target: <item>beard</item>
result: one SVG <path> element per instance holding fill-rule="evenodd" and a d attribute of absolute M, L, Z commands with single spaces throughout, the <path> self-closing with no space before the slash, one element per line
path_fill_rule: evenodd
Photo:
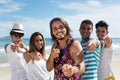
<path fill-rule="evenodd" d="M 66 37 L 61 37 L 63 38 L 57 38 L 57 40 L 62 40 Z"/>
<path fill-rule="evenodd" d="M 62 40 L 66 38 L 68 36 L 66 35 L 63 36 L 59 38 L 56 37 L 57 40 Z"/>

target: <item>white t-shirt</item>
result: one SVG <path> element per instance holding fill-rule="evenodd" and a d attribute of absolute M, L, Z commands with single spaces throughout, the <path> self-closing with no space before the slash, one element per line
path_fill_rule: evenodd
<path fill-rule="evenodd" d="M 111 62 L 113 53 L 113 49 L 112 44 L 110 48 L 105 48 L 104 45 L 101 47 L 100 58 L 100 59 L 98 71 L 98 80 L 103 80 L 108 77 L 113 76 L 113 73 L 111 67 Z"/>

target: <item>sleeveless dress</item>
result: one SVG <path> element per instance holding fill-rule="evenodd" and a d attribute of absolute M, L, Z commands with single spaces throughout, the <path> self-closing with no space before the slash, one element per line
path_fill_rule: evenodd
<path fill-rule="evenodd" d="M 60 50 L 59 57 L 54 59 L 54 71 L 55 75 L 54 76 L 54 80 L 81 80 L 81 74 L 75 74 L 70 77 L 68 77 L 64 76 L 63 72 L 62 71 L 62 66 L 65 64 L 69 64 L 73 65 L 75 63 L 73 59 L 71 58 L 70 53 L 70 48 L 74 40 L 75 39 L 71 39 L 71 40 L 66 46 L 64 49 L 60 49 L 59 44 L 58 46 L 57 44 L 56 48 L 59 48 Z"/>
<path fill-rule="evenodd" d="M 81 43 L 83 50 L 84 57 L 85 67 L 85 73 L 84 71 L 82 78 L 83 76 L 83 80 L 98 80 L 98 74 L 97 76 L 98 72 L 98 68 L 100 55 L 100 44 L 96 49 L 96 50 L 92 52 L 88 52 L 86 47 L 89 41 L 89 40 L 83 42 L 82 40 Z"/>
<path fill-rule="evenodd" d="M 6 48 L 7 53 L 8 61 L 10 65 L 11 71 L 11 80 L 27 80 L 26 68 L 25 67 L 25 61 L 23 57 L 23 52 L 24 54 L 25 50 L 21 48 L 19 54 L 18 52 L 14 52 L 11 50 L 11 46 L 15 44 L 14 43 L 10 43 L 12 44 L 9 44 Z"/>
<path fill-rule="evenodd" d="M 29 63 L 26 64 L 27 68 L 28 78 L 28 80 L 51 80 L 50 74 L 46 69 L 46 61 L 44 59 L 40 59 L 39 61 L 34 60 L 34 64 L 31 59 L 29 62 Z"/>

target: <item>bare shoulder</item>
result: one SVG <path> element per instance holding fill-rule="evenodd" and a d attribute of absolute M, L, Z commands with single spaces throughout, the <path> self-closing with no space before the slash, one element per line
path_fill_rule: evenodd
<path fill-rule="evenodd" d="M 76 63 L 82 62 L 83 60 L 83 49 L 80 42 L 78 40 L 74 40 L 74 41 L 70 49 L 70 54 L 73 59 Z"/>
<path fill-rule="evenodd" d="M 81 53 L 82 51 L 82 47 L 79 41 L 78 40 L 74 40 L 73 45 L 72 43 L 71 49 L 70 49 L 72 53 Z"/>
<path fill-rule="evenodd" d="M 74 41 L 71 47 L 74 49 L 77 48 L 82 48 L 82 47 L 79 41 L 78 40 L 74 40 Z"/>

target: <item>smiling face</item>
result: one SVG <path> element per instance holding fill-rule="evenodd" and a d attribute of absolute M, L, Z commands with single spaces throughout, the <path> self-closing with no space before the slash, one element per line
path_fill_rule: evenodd
<path fill-rule="evenodd" d="M 17 33 L 13 33 L 12 31 L 11 35 L 10 35 L 13 43 L 18 44 L 23 41 L 22 40 L 24 34 Z"/>
<path fill-rule="evenodd" d="M 38 35 L 35 37 L 34 44 L 37 50 L 40 50 L 43 46 L 44 45 L 43 38 L 39 35 Z"/>
<path fill-rule="evenodd" d="M 102 40 L 107 36 L 108 32 L 105 27 L 98 26 L 96 30 L 96 34 L 99 40 Z"/>
<path fill-rule="evenodd" d="M 67 31 L 64 25 L 59 21 L 54 21 L 56 22 L 52 22 L 54 23 L 50 26 L 52 26 L 52 33 L 56 39 L 60 40 L 65 38 L 67 33 Z"/>
<path fill-rule="evenodd" d="M 91 24 L 83 23 L 80 28 L 80 30 L 79 30 L 83 41 L 86 41 L 90 36 L 93 30 L 92 25 Z"/>

